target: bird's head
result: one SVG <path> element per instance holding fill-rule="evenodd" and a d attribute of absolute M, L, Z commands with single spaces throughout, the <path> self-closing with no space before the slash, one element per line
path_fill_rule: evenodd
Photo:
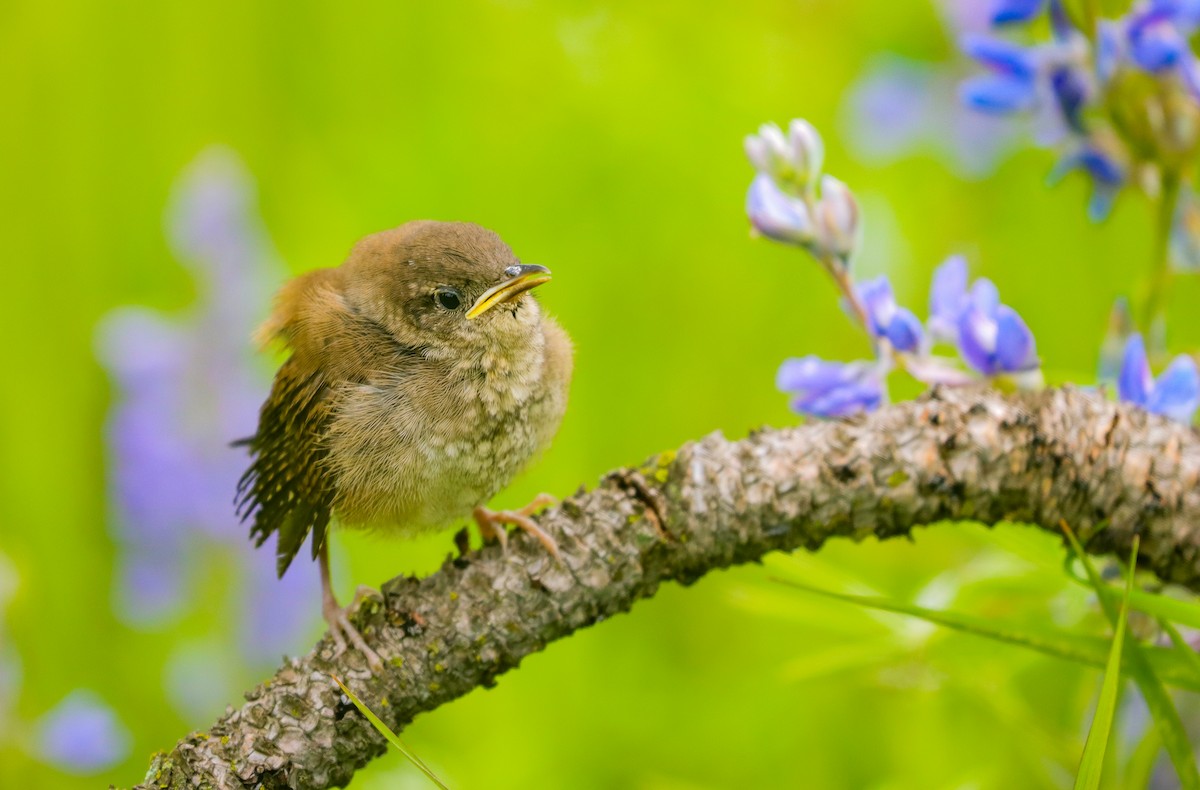
<path fill-rule="evenodd" d="M 393 229 L 368 236 L 356 244 L 343 268 L 346 296 L 353 310 L 384 328 L 404 345 L 421 348 L 430 354 L 476 352 L 516 347 L 534 337 L 541 320 L 540 309 L 530 290 L 550 280 L 550 270 L 540 265 L 522 264 L 498 235 L 475 224 L 458 222 L 414 221 Z"/>

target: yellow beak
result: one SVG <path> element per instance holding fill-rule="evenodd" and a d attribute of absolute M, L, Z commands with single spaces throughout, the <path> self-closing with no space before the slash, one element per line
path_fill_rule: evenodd
<path fill-rule="evenodd" d="M 466 319 L 474 319 L 496 306 L 512 300 L 521 294 L 550 280 L 551 271 L 542 265 L 513 265 L 504 271 L 509 278 L 494 286 L 481 295 L 466 313 Z"/>

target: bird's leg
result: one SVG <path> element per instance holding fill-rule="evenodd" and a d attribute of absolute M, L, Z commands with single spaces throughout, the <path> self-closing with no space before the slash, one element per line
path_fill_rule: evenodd
<path fill-rule="evenodd" d="M 494 511 L 482 506 L 476 507 L 472 512 L 484 541 L 494 538 L 498 540 L 503 548 L 507 549 L 507 535 L 504 525 L 514 525 L 536 538 L 555 559 L 562 560 L 556 541 L 539 527 L 530 517 L 539 510 L 557 502 L 553 496 L 543 493 L 536 496 L 528 505 L 516 510 L 508 510 Z"/>
<path fill-rule="evenodd" d="M 347 646 L 347 640 L 364 655 L 372 671 L 378 673 L 383 670 L 383 662 L 375 651 L 369 647 L 355 626 L 350 622 L 347 609 L 339 606 L 332 589 L 328 555 L 328 543 L 326 539 L 319 551 L 319 563 L 322 591 L 322 612 L 335 642 L 338 654 L 344 652 Z M 356 592 L 355 603 L 359 600 L 360 594 Z"/>

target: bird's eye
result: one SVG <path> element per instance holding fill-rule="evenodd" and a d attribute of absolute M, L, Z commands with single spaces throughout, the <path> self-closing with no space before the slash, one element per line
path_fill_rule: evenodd
<path fill-rule="evenodd" d="M 462 298 L 459 292 L 450 288 L 442 288 L 435 291 L 434 298 L 438 305 L 447 310 L 456 310 L 462 305 Z"/>

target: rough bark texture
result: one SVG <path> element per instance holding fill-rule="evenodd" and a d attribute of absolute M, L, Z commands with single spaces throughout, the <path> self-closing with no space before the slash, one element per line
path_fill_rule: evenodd
<path fill-rule="evenodd" d="M 336 673 L 394 729 L 494 679 L 549 643 L 623 611 L 670 579 L 687 584 L 716 569 L 757 559 L 770 550 L 818 549 L 829 537 L 904 536 L 916 526 L 949 519 L 1028 522 L 1056 531 L 1062 519 L 1076 529 L 1090 552 L 1128 552 L 1133 534 L 1141 535 L 1141 562 L 1163 579 L 1200 591 L 1200 436 L 1189 428 L 1072 389 L 1019 396 L 976 391 L 943 392 L 884 409 L 865 419 L 763 431 L 735 443 L 715 435 L 652 459 L 640 469 L 612 472 L 591 492 L 580 492 L 539 518 L 563 550 L 561 565 L 525 535 L 514 535 L 506 554 L 494 545 L 452 561 L 426 579 L 399 577 L 382 585 L 382 597 L 365 599 L 356 619 L 388 666 L 384 675 L 373 677 L 357 652 L 334 656 L 328 636 L 307 656 L 290 661 L 206 732 L 192 734 L 155 758 L 141 788 L 221 787 L 318 788 L 345 785 L 357 769 L 385 751 L 385 741 L 343 701 L 327 673 Z"/>

